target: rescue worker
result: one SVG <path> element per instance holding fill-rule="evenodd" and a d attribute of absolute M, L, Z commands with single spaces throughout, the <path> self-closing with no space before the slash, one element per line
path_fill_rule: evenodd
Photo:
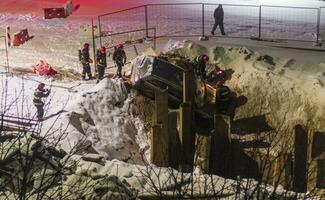
<path fill-rule="evenodd" d="M 222 6 L 221 4 L 215 9 L 214 13 L 215 23 L 211 32 L 212 35 L 216 34 L 215 33 L 216 28 L 219 26 L 220 30 L 222 35 L 226 35 L 224 29 L 224 11 Z"/>
<path fill-rule="evenodd" d="M 206 64 L 209 60 L 209 57 L 206 55 L 201 55 L 197 57 L 195 61 L 196 61 L 196 74 L 204 80 L 205 78 L 206 80 Z"/>
<path fill-rule="evenodd" d="M 126 63 L 127 58 L 126 57 L 126 53 L 125 53 L 123 44 L 119 44 L 121 45 L 118 45 L 113 54 L 113 60 L 117 66 L 117 74 L 120 79 L 122 76 L 122 68 Z"/>
<path fill-rule="evenodd" d="M 96 62 L 98 74 L 97 81 L 97 83 L 101 80 L 103 79 L 105 71 L 106 66 L 107 68 L 106 55 L 106 50 L 105 46 L 101 46 L 103 47 L 100 47 L 98 51 L 97 50 Z"/>
<path fill-rule="evenodd" d="M 89 50 L 89 46 L 91 46 L 87 43 L 86 42 L 83 46 L 83 49 L 80 51 L 79 49 L 79 59 L 83 66 L 82 77 L 83 80 L 86 80 L 86 76 L 87 74 L 89 79 L 93 79 L 91 71 L 90 63 L 92 63 L 92 60 L 90 59 Z"/>
<path fill-rule="evenodd" d="M 218 66 L 216 66 L 213 73 L 214 73 L 215 79 L 217 84 L 218 81 L 225 81 L 226 79 L 226 74 L 224 70 L 223 70 Z"/>
<path fill-rule="evenodd" d="M 43 118 L 44 112 L 44 101 L 43 103 L 42 98 L 48 97 L 50 93 L 50 90 L 46 90 L 44 89 L 45 85 L 44 83 L 40 83 L 34 93 L 33 103 L 37 109 L 37 117 L 40 122 Z"/>
<path fill-rule="evenodd" d="M 216 108 L 216 113 L 219 114 L 229 115 L 230 106 L 232 102 L 232 95 L 231 91 L 228 87 L 224 85 L 224 81 L 223 80 L 219 80 L 216 85 L 217 89 L 216 90 L 216 100 L 215 104 Z"/>

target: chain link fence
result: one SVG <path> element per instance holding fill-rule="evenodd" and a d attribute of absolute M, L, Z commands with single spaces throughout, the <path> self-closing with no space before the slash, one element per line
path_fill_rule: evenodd
<path fill-rule="evenodd" d="M 110 34 L 109 34 L 102 36 L 102 45 L 103 45 L 107 47 L 109 52 L 114 52 L 114 48 L 119 44 L 124 44 L 124 48 L 128 56 L 128 60 L 131 60 L 135 58 L 140 54 L 138 53 L 144 52 L 146 49 L 151 48 L 155 49 L 156 47 L 156 39 L 155 35 L 156 33 L 156 29 L 154 28 L 150 28 L 146 29 L 141 29 Z M 146 33 L 153 36 L 152 39 L 146 38 Z"/>
<path fill-rule="evenodd" d="M 324 42 L 325 40 L 325 7 L 321 7 L 320 10 L 319 22 L 320 40 L 321 38 Z"/>
<path fill-rule="evenodd" d="M 223 4 L 224 14 L 224 26 L 227 37 L 237 37 L 267 39 L 274 39 L 300 41 L 317 41 L 318 37 L 324 35 L 325 31 L 325 8 L 292 7 L 274 6 L 239 5 Z M 147 29 L 150 27 L 157 27 L 156 37 L 182 37 L 205 36 L 212 36 L 211 33 L 215 20 L 213 14 L 219 4 L 191 3 L 180 3 L 176 4 L 150 4 L 98 16 L 100 27 L 102 33 L 109 33 L 120 32 L 139 29 Z M 220 31 L 216 30 L 216 36 L 221 36 Z M 153 37 L 147 30 L 146 37 Z"/>

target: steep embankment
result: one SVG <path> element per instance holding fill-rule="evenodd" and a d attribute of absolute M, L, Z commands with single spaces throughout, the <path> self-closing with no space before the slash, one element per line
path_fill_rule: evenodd
<path fill-rule="evenodd" d="M 272 146 L 284 146 L 287 150 L 292 140 L 293 127 L 298 124 L 304 125 L 311 131 L 325 131 L 325 67 L 324 63 L 300 63 L 294 60 L 287 58 L 273 58 L 269 56 L 250 51 L 249 49 L 236 47 L 208 49 L 186 41 L 181 48 L 172 50 L 193 60 L 196 56 L 204 53 L 210 56 L 209 70 L 211 71 L 216 64 L 229 71 L 230 79 L 227 83 L 234 92 L 239 96 L 244 96 L 248 99 L 247 103 L 236 110 L 235 120 L 242 120 L 245 124 L 246 128 L 250 130 L 249 126 L 256 126 L 256 120 L 260 121 L 265 119 L 263 126 L 267 125 L 275 129 L 266 131 L 265 127 L 260 127 L 261 131 L 255 128 L 255 132 L 252 131 L 236 130 L 233 133 L 245 136 L 263 137 L 269 135 L 268 140 L 273 143 Z"/>

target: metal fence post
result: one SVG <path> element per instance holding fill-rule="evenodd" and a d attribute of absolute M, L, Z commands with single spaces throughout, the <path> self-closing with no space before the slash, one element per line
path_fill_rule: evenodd
<path fill-rule="evenodd" d="M 259 33 L 258 38 L 261 39 L 261 30 L 262 16 L 262 7 L 260 4 L 259 9 Z"/>
<path fill-rule="evenodd" d="M 205 35 L 205 5 L 206 4 L 202 3 L 202 37 L 206 36 Z"/>
<path fill-rule="evenodd" d="M 8 44 L 7 37 L 4 37 L 6 45 L 5 44 L 6 58 L 6 72 L 9 73 L 10 72 L 9 67 L 10 69 L 9 62 L 8 47 L 7 42 Z"/>
<path fill-rule="evenodd" d="M 102 46 L 102 39 L 101 26 L 100 16 L 98 16 L 98 22 L 99 36 L 100 46 Z"/>
<path fill-rule="evenodd" d="M 321 8 L 318 9 L 317 18 L 317 28 L 316 39 L 316 43 L 318 43 L 320 34 L 320 28 L 321 14 Z"/>
<path fill-rule="evenodd" d="M 148 26 L 148 5 L 143 6 L 145 7 L 145 23 L 146 35 L 147 39 L 149 37 Z"/>

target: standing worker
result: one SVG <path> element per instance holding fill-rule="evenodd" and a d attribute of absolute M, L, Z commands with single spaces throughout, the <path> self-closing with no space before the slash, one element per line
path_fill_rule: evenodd
<path fill-rule="evenodd" d="M 106 50 L 105 46 L 102 46 L 97 52 L 96 60 L 98 75 L 97 83 L 101 80 L 103 79 L 105 71 L 106 66 L 107 68 L 106 54 Z"/>
<path fill-rule="evenodd" d="M 224 13 L 223 8 L 221 4 L 219 4 L 219 6 L 215 9 L 214 13 L 215 23 L 211 32 L 212 35 L 216 34 L 215 33 L 216 28 L 217 28 L 219 25 L 220 29 L 222 35 L 226 35 L 224 31 Z"/>
<path fill-rule="evenodd" d="M 117 74 L 120 79 L 122 76 L 122 68 L 126 63 L 127 58 L 126 57 L 126 53 L 125 53 L 123 44 L 119 44 L 121 45 L 118 45 L 113 54 L 113 61 L 116 63 L 117 67 Z"/>
<path fill-rule="evenodd" d="M 209 60 L 209 57 L 206 55 L 201 55 L 197 57 L 195 61 L 196 63 L 196 74 L 204 80 L 206 79 L 206 64 Z"/>
<path fill-rule="evenodd" d="M 34 93 L 33 103 L 37 109 L 37 117 L 40 122 L 43 118 L 44 112 L 44 101 L 43 103 L 42 98 L 48 97 L 50 93 L 50 90 L 47 89 L 47 90 L 44 89 L 45 85 L 44 83 L 40 83 Z"/>
<path fill-rule="evenodd" d="M 229 111 L 232 100 L 233 100 L 231 91 L 228 87 L 224 85 L 224 81 L 223 80 L 219 80 L 216 85 L 217 89 L 216 90 L 216 100 L 215 104 L 216 108 L 216 113 L 219 114 L 229 115 Z"/>
<path fill-rule="evenodd" d="M 82 78 L 84 80 L 86 80 L 86 75 L 88 75 L 89 80 L 92 79 L 93 79 L 91 71 L 90 63 L 94 62 L 90 59 L 89 50 L 89 43 L 85 43 L 82 50 L 79 50 L 79 60 L 82 64 L 83 65 Z"/>

